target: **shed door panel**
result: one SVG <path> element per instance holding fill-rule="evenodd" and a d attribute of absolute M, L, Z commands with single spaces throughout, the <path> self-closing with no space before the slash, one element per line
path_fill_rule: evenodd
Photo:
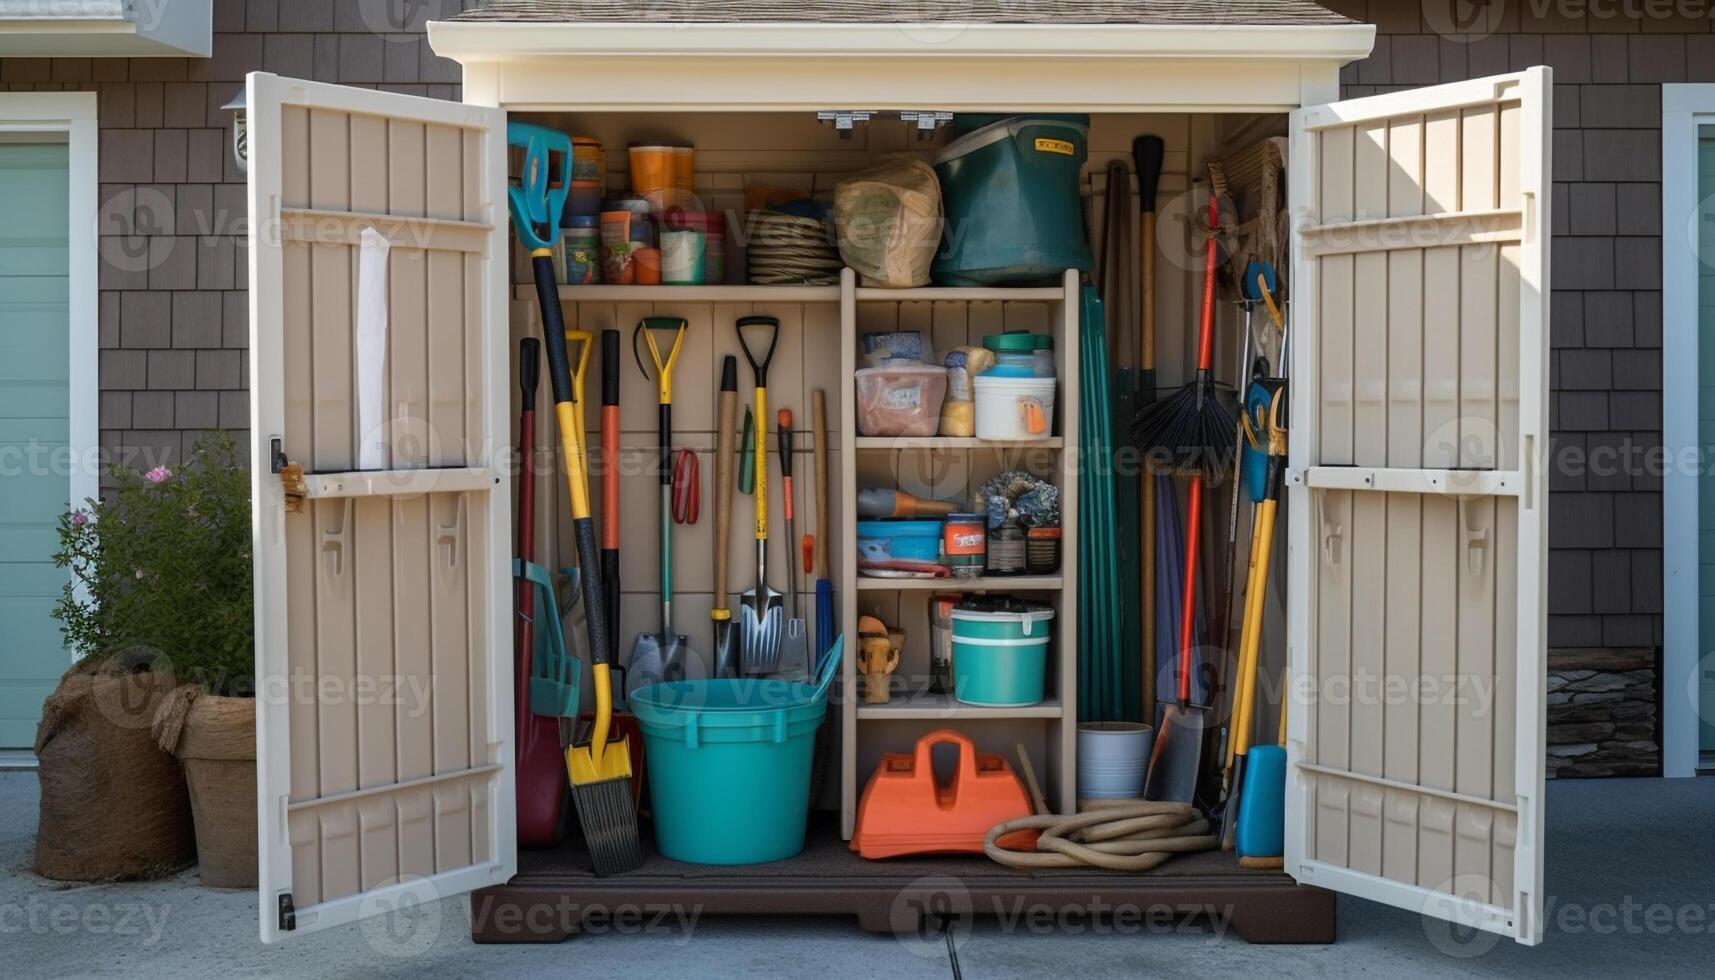
<path fill-rule="evenodd" d="M 1299 694 L 1290 710 L 1287 869 L 1301 880 L 1534 942 L 1540 941 L 1545 622 L 1546 436 L 1548 253 L 1548 70 L 1532 71 L 1310 108 L 1294 113 L 1295 308 L 1291 549 L 1293 596 L 1290 661 Z"/>
<path fill-rule="evenodd" d="M 506 467 L 491 455 L 508 445 L 505 300 L 504 114 L 495 110 L 259 75 L 249 80 L 253 435 L 255 442 L 258 673 L 262 936 L 265 942 L 387 911 L 404 900 L 443 897 L 506 880 L 515 866 L 510 764 L 509 563 Z"/>

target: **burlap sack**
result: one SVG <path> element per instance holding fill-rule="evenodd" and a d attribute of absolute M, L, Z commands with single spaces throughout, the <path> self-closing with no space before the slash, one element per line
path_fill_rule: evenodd
<path fill-rule="evenodd" d="M 183 687 L 167 696 L 155 718 L 154 731 L 160 747 L 175 754 L 183 765 L 193 810 L 201 883 L 212 887 L 255 888 L 258 880 L 258 838 L 255 731 L 255 703 L 253 699 L 213 696 L 193 687 Z"/>
<path fill-rule="evenodd" d="M 179 761 L 159 747 L 150 727 L 157 710 L 176 683 L 168 674 L 131 673 L 114 661 L 84 661 L 67 673 L 45 702 L 35 744 L 41 795 L 34 870 L 46 878 L 74 881 L 93 881 L 158 875 L 191 863 L 196 857 L 190 802 Z"/>

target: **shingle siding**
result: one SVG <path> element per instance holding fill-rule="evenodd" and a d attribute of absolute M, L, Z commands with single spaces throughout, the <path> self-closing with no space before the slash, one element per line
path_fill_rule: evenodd
<path fill-rule="evenodd" d="M 223 428 L 248 438 L 246 257 L 240 239 L 248 219 L 244 183 L 230 152 L 230 116 L 220 107 L 241 89 L 245 75 L 254 70 L 458 99 L 461 69 L 429 51 L 422 25 L 474 5 L 460 0 L 423 0 L 405 5 L 359 0 L 213 0 L 215 35 L 210 59 L 0 59 L 0 92 L 48 87 L 97 92 L 100 138 L 100 444 L 133 466 L 173 460 L 206 429 Z M 409 21 L 389 13 L 395 8 L 412 10 Z"/>

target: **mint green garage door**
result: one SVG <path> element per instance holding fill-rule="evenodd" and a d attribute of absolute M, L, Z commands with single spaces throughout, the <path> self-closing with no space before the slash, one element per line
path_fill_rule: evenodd
<path fill-rule="evenodd" d="M 68 441 L 69 310 L 68 301 L 68 145 L 0 142 L 0 632 L 0 750 L 32 747 L 42 702 L 71 661 L 51 612 L 66 576 L 50 560 L 57 544 L 56 520 L 68 505 L 69 479 L 62 456 Z"/>

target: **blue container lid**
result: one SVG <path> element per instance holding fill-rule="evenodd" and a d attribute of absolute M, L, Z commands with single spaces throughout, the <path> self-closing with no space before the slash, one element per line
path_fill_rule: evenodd
<path fill-rule="evenodd" d="M 864 520 L 857 523 L 857 533 L 859 537 L 872 538 L 920 537 L 940 537 L 943 522 L 926 520 Z"/>
<path fill-rule="evenodd" d="M 580 228 L 595 229 L 599 228 L 599 215 L 568 215 L 562 219 L 562 228 Z"/>

